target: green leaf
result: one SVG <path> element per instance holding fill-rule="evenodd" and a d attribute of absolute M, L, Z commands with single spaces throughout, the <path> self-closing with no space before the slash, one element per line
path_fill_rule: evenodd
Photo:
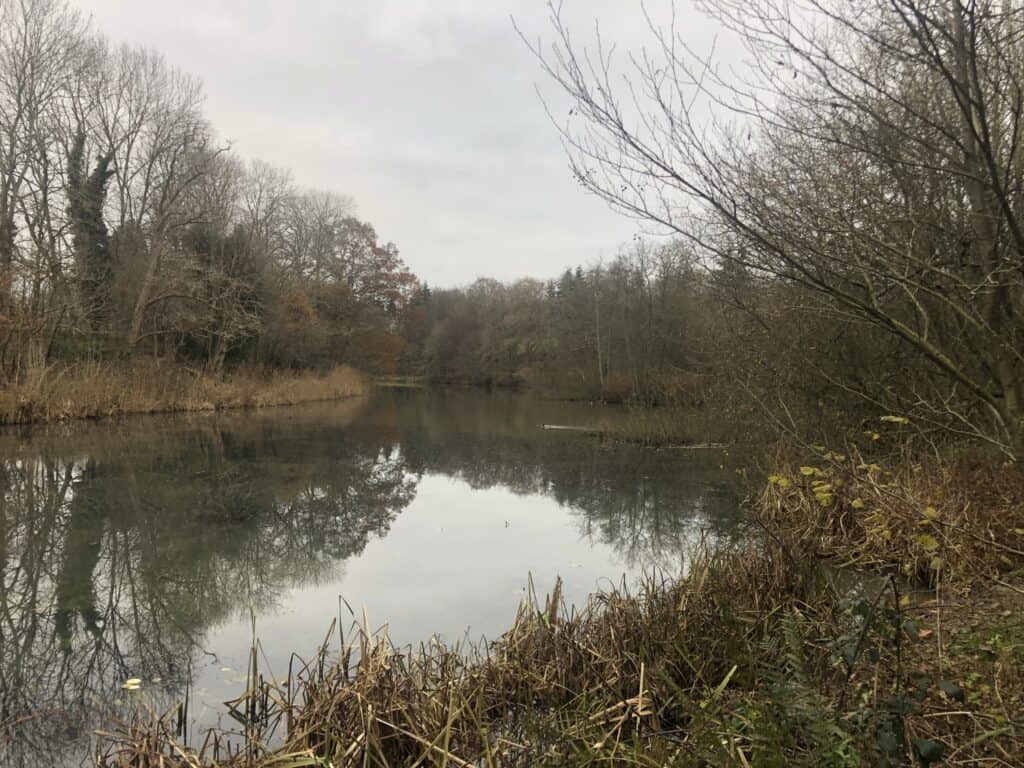
<path fill-rule="evenodd" d="M 899 743 L 895 735 L 889 728 L 879 731 L 876 739 L 879 750 L 885 754 L 895 754 L 899 748 Z"/>
<path fill-rule="evenodd" d="M 718 698 L 724 690 L 737 670 L 739 666 L 734 664 L 723 680 L 718 685 L 712 693 L 711 698 Z"/>
<path fill-rule="evenodd" d="M 945 745 L 940 742 L 930 739 L 915 739 L 912 743 L 914 751 L 917 756 L 923 765 L 927 766 L 939 761 L 942 757 L 945 751 Z"/>

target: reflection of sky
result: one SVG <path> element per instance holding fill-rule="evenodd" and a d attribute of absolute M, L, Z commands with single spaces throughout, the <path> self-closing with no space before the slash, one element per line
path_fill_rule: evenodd
<path fill-rule="evenodd" d="M 612 545 L 583 536 L 577 518 L 549 496 L 519 495 L 501 487 L 475 490 L 462 481 L 431 473 L 422 478 L 415 500 L 391 525 L 386 537 L 372 539 L 362 553 L 347 560 L 335 579 L 288 591 L 279 598 L 277 612 L 257 616 L 257 633 L 273 674 L 285 675 L 291 651 L 310 657 L 333 617 L 338 615 L 341 595 L 360 617 L 364 606 L 374 630 L 387 622 L 391 639 L 398 644 L 417 643 L 435 633 L 450 641 L 469 635 L 471 639 L 496 638 L 511 622 L 531 575 L 541 596 L 550 590 L 558 576 L 563 577 L 566 603 L 581 605 L 592 591 L 639 570 L 628 566 Z M 215 705 L 239 693 L 238 678 L 247 662 L 252 627 L 246 618 L 220 626 L 206 637 L 205 647 L 219 655 L 199 671 L 196 682 L 197 698 L 209 705 L 208 717 Z M 353 620 L 343 605 L 345 630 Z"/>

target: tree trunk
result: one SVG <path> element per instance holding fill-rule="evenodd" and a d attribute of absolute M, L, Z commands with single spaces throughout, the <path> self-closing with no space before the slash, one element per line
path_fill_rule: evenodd
<path fill-rule="evenodd" d="M 0 213 L 0 264 L 0 315 L 5 314 L 12 308 L 13 270 L 13 243 L 14 233 L 13 222 L 9 221 L 4 213 Z"/>
<path fill-rule="evenodd" d="M 598 377 L 600 396 L 603 398 L 605 390 L 605 369 L 602 357 L 600 302 L 599 292 L 595 276 L 594 304 L 595 314 L 595 344 L 597 361 Z"/>
<path fill-rule="evenodd" d="M 154 238 L 152 249 L 152 256 L 148 267 L 135 304 L 129 329 L 126 339 L 126 343 L 129 351 L 133 350 L 140 337 L 146 311 L 150 303 L 160 270 L 163 243 L 160 235 Z"/>

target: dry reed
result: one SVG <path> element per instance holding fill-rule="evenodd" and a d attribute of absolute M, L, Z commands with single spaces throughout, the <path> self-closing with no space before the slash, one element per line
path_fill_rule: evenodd
<path fill-rule="evenodd" d="M 161 361 L 138 361 L 116 365 L 94 363 L 74 365 L 63 369 L 49 368 L 0 390 L 0 425 L 59 422 L 78 419 L 98 419 L 125 414 L 186 412 L 285 405 L 363 395 L 368 391 L 369 384 L 363 375 L 348 366 L 339 366 L 325 373 L 237 371 L 223 377 L 215 377 Z"/>

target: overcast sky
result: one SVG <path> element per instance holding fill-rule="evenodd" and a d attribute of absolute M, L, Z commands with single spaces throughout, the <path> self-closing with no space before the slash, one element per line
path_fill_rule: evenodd
<path fill-rule="evenodd" d="M 611 255 L 639 229 L 637 223 L 616 214 L 574 184 L 556 133 L 537 96 L 536 86 L 557 97 L 512 27 L 511 15 L 528 36 L 550 38 L 545 0 L 76 0 L 112 41 L 140 44 L 160 50 L 171 64 L 202 79 L 207 96 L 207 113 L 218 132 L 243 156 L 259 158 L 290 170 L 297 185 L 333 190 L 355 199 L 359 215 L 373 223 L 382 239 L 394 241 L 413 270 L 436 287 L 465 284 L 482 275 L 504 279 L 553 276 L 565 267 Z M 638 0 L 565 0 L 565 11 L 581 38 L 591 33 L 598 18 L 604 36 L 636 48 L 644 41 L 646 27 Z M 696 42 L 709 41 L 715 30 L 683 3 L 679 4 L 682 33 Z M 648 0 L 652 13 L 664 12 L 669 0 Z"/>

